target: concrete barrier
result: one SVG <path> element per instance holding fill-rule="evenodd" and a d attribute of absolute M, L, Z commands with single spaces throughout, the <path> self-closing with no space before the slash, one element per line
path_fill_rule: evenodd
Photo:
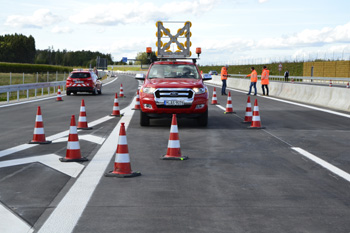
<path fill-rule="evenodd" d="M 272 96 L 295 101 L 330 108 L 345 111 L 350 111 L 350 89 L 346 88 L 334 87 L 311 85 L 286 83 L 282 82 L 270 82 L 269 87 L 269 95 Z M 227 83 L 227 87 L 242 90 L 248 92 L 250 83 L 250 79 L 228 78 Z M 221 86 L 222 84 L 220 76 L 213 75 L 211 80 L 205 82 Z M 260 81 L 258 81 L 257 86 L 258 93 L 262 95 L 262 91 Z"/>

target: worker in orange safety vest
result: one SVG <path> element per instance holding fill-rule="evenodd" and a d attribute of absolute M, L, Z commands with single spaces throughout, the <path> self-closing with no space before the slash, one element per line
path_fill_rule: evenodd
<path fill-rule="evenodd" d="M 263 68 L 261 78 L 261 82 L 263 95 L 265 95 L 265 87 L 266 89 L 266 94 L 268 97 L 269 93 L 268 85 L 269 83 L 269 70 L 265 67 L 267 66 L 263 66 Z"/>
<path fill-rule="evenodd" d="M 221 73 L 222 87 L 221 91 L 221 95 L 227 95 L 226 92 L 227 81 L 227 77 L 231 75 L 228 75 L 228 65 L 227 65 L 223 67 L 222 66 Z"/>
<path fill-rule="evenodd" d="M 248 94 L 246 95 L 250 95 L 252 87 L 254 87 L 255 93 L 254 95 L 257 95 L 257 90 L 256 86 L 257 80 L 257 73 L 254 67 L 251 67 L 251 72 L 252 70 L 251 74 L 250 74 L 245 77 L 250 77 L 250 81 L 251 81 Z"/>

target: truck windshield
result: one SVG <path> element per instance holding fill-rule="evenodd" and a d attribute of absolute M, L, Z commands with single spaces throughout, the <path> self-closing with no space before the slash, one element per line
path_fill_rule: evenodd
<path fill-rule="evenodd" d="M 148 77 L 149 79 L 156 78 L 186 78 L 199 79 L 200 77 L 196 68 L 194 65 L 174 64 L 165 64 L 159 65 L 161 64 L 156 64 L 151 67 Z"/>

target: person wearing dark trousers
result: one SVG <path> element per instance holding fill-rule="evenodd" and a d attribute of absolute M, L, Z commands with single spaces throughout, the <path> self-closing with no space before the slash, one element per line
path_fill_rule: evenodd
<path fill-rule="evenodd" d="M 257 73 L 254 67 L 251 67 L 251 72 L 252 70 L 251 74 L 250 74 L 245 77 L 250 77 L 250 81 L 251 81 L 248 94 L 246 95 L 250 95 L 252 87 L 254 87 L 255 93 L 254 95 L 257 95 L 257 90 L 256 86 L 257 80 Z"/>
<path fill-rule="evenodd" d="M 261 77 L 262 91 L 264 96 L 265 94 L 265 87 L 266 89 L 266 94 L 268 97 L 269 93 L 268 85 L 269 83 L 269 70 L 265 67 L 267 66 L 263 66 L 263 68 Z"/>
<path fill-rule="evenodd" d="M 228 65 L 227 65 L 223 67 L 222 66 L 221 73 L 222 87 L 221 91 L 221 95 L 227 95 L 226 93 L 227 79 L 228 75 L 229 77 L 228 73 L 227 68 L 228 70 Z"/>
<path fill-rule="evenodd" d="M 285 82 L 286 82 L 290 81 L 288 80 L 289 76 L 289 72 L 287 69 L 284 74 Z"/>

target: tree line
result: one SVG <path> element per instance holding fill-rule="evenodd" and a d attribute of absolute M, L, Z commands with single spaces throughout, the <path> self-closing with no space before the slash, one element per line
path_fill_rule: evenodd
<path fill-rule="evenodd" d="M 28 37 L 21 34 L 16 34 L 12 35 L 4 35 L 0 36 L 0 62 L 26 63 L 35 64 L 59 65 L 62 66 L 71 66 L 90 67 L 91 64 L 92 68 L 101 64 L 97 64 L 97 57 L 99 57 L 107 60 L 107 65 L 113 64 L 112 58 L 111 54 L 104 54 L 99 52 L 85 51 L 67 51 L 66 49 L 62 50 L 54 50 L 52 46 L 47 49 L 41 50 L 37 50 L 35 46 L 35 39 L 31 35 Z"/>

